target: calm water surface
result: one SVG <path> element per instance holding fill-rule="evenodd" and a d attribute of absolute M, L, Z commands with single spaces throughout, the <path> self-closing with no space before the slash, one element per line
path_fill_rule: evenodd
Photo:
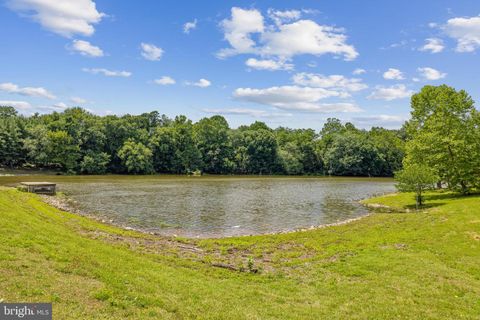
<path fill-rule="evenodd" d="M 57 182 L 59 190 L 78 202 L 79 207 L 85 211 L 96 214 L 105 219 L 111 219 L 116 223 L 169 235 L 174 234 L 193 237 L 216 237 L 276 232 L 337 222 L 366 214 L 368 210 L 359 204 L 358 200 L 380 194 L 392 192 L 396 189 L 392 179 L 342 178 L 238 177 L 192 177 L 152 176 L 142 177 L 120 176 L 99 176 L 91 177 L 25 176 L 23 177 L 0 177 L 0 184 L 10 184 L 20 181 L 35 181 L 44 180 Z"/>

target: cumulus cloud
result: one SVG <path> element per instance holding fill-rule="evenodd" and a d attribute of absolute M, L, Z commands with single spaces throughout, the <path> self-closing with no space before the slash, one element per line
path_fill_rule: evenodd
<path fill-rule="evenodd" d="M 51 93 L 49 91 L 42 87 L 21 87 L 15 84 L 11 83 L 0 83 L 0 91 L 3 91 L 9 93 L 24 95 L 24 96 L 39 97 L 50 99 L 55 99 L 56 97 Z"/>
<path fill-rule="evenodd" d="M 202 88 L 210 87 L 211 83 L 209 80 L 202 78 L 201 79 L 195 82 L 186 82 L 187 85 L 196 86 Z"/>
<path fill-rule="evenodd" d="M 474 17 L 460 17 L 449 19 L 446 24 L 441 27 L 447 35 L 457 41 L 456 52 L 472 52 L 480 47 L 480 16 L 476 16 Z"/>
<path fill-rule="evenodd" d="M 87 100 L 80 97 L 72 97 L 71 96 L 70 101 L 76 104 L 83 104 L 87 103 Z"/>
<path fill-rule="evenodd" d="M 77 52 L 84 56 L 95 57 L 100 57 L 104 56 L 104 53 L 102 49 L 98 47 L 91 44 L 90 42 L 82 40 L 73 40 L 73 41 L 70 47 L 69 46 L 70 50 Z"/>
<path fill-rule="evenodd" d="M 290 58 L 296 55 L 307 54 L 317 55 L 318 56 L 329 53 L 339 56 L 343 56 L 345 60 L 353 60 L 359 55 L 354 47 L 346 43 L 346 37 L 341 29 L 329 26 L 320 25 L 311 20 L 301 20 L 288 24 L 280 25 L 278 31 L 268 31 L 262 34 L 261 40 L 264 45 L 261 49 L 261 54 L 268 55 L 274 55 L 287 58 Z"/>
<path fill-rule="evenodd" d="M 114 71 L 103 68 L 83 68 L 82 71 L 93 74 L 103 74 L 104 76 L 113 77 L 129 77 L 133 74 L 131 72 L 125 71 Z"/>
<path fill-rule="evenodd" d="M 300 19 L 302 13 L 298 10 L 284 10 L 286 11 L 275 10 L 271 8 L 267 10 L 267 15 L 274 21 L 276 25 L 280 25 L 284 23 Z"/>
<path fill-rule="evenodd" d="M 75 35 L 91 36 L 95 30 L 93 25 L 99 23 L 105 15 L 97 10 L 95 2 L 91 0 L 64 0 L 60 1 L 56 0 L 7 0 L 6 4 L 10 9 L 30 18 L 46 29 L 50 31 L 66 37 L 71 37 Z"/>
<path fill-rule="evenodd" d="M 292 86 L 282 86 L 280 87 L 272 87 L 263 89 L 245 88 L 239 88 L 234 91 L 233 95 L 235 99 L 245 101 L 271 106 L 285 110 L 311 112 L 357 112 L 362 110 L 352 103 L 319 103 L 320 100 L 331 97 L 342 97 L 343 94 L 337 91 L 319 88 Z"/>
<path fill-rule="evenodd" d="M 438 53 L 443 51 L 445 47 L 442 39 L 436 38 L 428 38 L 425 40 L 425 44 L 418 50 L 432 53 Z"/>
<path fill-rule="evenodd" d="M 197 19 L 194 19 L 194 20 L 190 22 L 186 22 L 183 26 L 183 31 L 185 34 L 189 34 L 191 30 L 192 30 L 196 29 L 197 25 Z"/>
<path fill-rule="evenodd" d="M 398 99 L 406 98 L 410 97 L 414 93 L 412 90 L 408 90 L 405 85 L 401 84 L 397 84 L 399 85 L 395 85 L 388 87 L 380 86 L 376 86 L 374 91 L 367 97 L 368 99 L 381 100 L 390 101 Z"/>
<path fill-rule="evenodd" d="M 288 117 L 293 115 L 291 113 L 277 112 L 269 112 L 264 110 L 260 110 L 247 108 L 229 108 L 225 109 L 203 109 L 204 112 L 212 114 L 226 115 L 230 115 L 249 116 L 257 118 L 267 118 L 284 117 Z"/>
<path fill-rule="evenodd" d="M 383 73 L 383 78 L 389 80 L 403 80 L 404 78 L 404 76 L 402 72 L 398 69 L 393 68 L 389 68 L 386 72 Z"/>
<path fill-rule="evenodd" d="M 264 33 L 264 19 L 261 13 L 257 10 L 253 9 L 249 10 L 233 7 L 231 10 L 231 19 L 224 19 L 221 23 L 221 28 L 223 29 L 225 41 L 226 39 L 232 47 L 221 50 L 217 55 L 222 58 L 232 55 L 246 53 L 253 53 L 257 51 L 255 47 L 256 43 L 251 37 L 252 33 Z"/>
<path fill-rule="evenodd" d="M 355 69 L 352 73 L 354 75 L 358 75 L 365 74 L 366 72 L 366 70 L 361 68 L 359 68 Z"/>
<path fill-rule="evenodd" d="M 306 86 L 322 88 L 330 88 L 342 91 L 342 90 L 354 92 L 363 90 L 369 87 L 361 81 L 363 80 L 356 78 L 347 78 L 341 75 L 332 75 L 326 76 L 321 74 L 305 73 L 296 73 L 292 79 L 294 83 L 299 85 Z"/>
<path fill-rule="evenodd" d="M 161 56 L 163 55 L 164 51 L 163 49 L 152 44 L 146 43 L 141 43 L 141 48 L 142 50 L 141 55 L 146 59 L 152 61 L 156 61 L 160 60 Z"/>
<path fill-rule="evenodd" d="M 172 85 L 176 83 L 176 81 L 172 78 L 168 76 L 162 76 L 161 78 L 157 79 L 154 80 L 154 83 L 161 85 Z"/>
<path fill-rule="evenodd" d="M 263 15 L 256 9 L 245 10 L 240 8 L 235 7 L 231 9 L 231 18 L 222 21 L 221 26 L 224 32 L 224 37 L 229 43 L 231 47 L 222 50 L 218 53 L 218 57 L 225 58 L 232 55 L 249 53 L 264 56 L 275 56 L 285 60 L 297 55 L 310 54 L 318 56 L 329 53 L 338 56 L 343 56 L 345 60 L 352 60 L 356 58 L 358 54 L 354 47 L 346 43 L 347 39 L 343 29 L 318 24 L 311 20 L 299 20 L 288 23 L 283 23 L 286 17 L 278 21 L 283 22 L 276 25 L 269 25 L 265 26 Z M 252 38 L 252 34 L 257 34 L 257 41 Z M 276 17 L 279 18 L 280 11 L 270 11 L 276 12 Z M 294 19 L 293 15 L 289 13 L 289 20 Z M 284 11 L 282 15 L 287 15 Z"/>
<path fill-rule="evenodd" d="M 443 73 L 433 68 L 427 67 L 422 67 L 424 68 L 419 68 L 417 69 L 419 73 L 424 79 L 429 80 L 437 80 L 445 78 L 447 74 L 445 73 Z"/>
<path fill-rule="evenodd" d="M 267 59 L 260 60 L 253 58 L 249 58 L 245 63 L 247 66 L 253 69 L 262 70 L 276 71 L 279 70 L 293 70 L 294 66 L 293 64 L 287 63 L 284 61 L 279 60 Z"/>

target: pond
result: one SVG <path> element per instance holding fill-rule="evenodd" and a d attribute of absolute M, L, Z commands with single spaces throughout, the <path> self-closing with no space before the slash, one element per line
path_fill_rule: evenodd
<path fill-rule="evenodd" d="M 358 203 L 360 199 L 395 191 L 393 179 L 378 178 L 271 177 L 238 177 L 212 176 L 206 177 L 160 176 L 31 176 L 0 177 L 0 184 L 11 184 L 21 181 L 52 181 L 58 183 L 58 189 L 77 202 L 80 209 L 124 226 L 129 226 L 168 235 L 175 235 L 191 237 L 216 237 L 257 234 L 285 231 L 338 222 L 368 214 L 368 210 Z"/>

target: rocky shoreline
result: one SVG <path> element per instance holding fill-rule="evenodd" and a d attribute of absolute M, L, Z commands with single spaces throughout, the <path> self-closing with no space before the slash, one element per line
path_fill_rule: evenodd
<path fill-rule="evenodd" d="M 40 195 L 40 196 L 44 202 L 60 210 L 90 218 L 99 222 L 121 228 L 125 230 L 138 232 L 146 234 L 164 237 L 178 237 L 178 235 L 174 234 L 170 236 L 159 232 L 151 231 L 139 228 L 135 228 L 127 225 L 116 223 L 114 220 L 103 217 L 81 210 L 76 203 L 76 201 L 69 198 L 62 194 L 62 195 L 51 196 L 45 195 Z M 293 229 L 267 233 L 230 236 L 218 237 L 211 237 L 214 238 L 230 238 L 245 237 L 258 236 L 275 235 L 309 231 L 348 224 L 365 218 L 376 212 L 394 212 L 391 208 L 387 206 L 378 204 L 370 204 L 360 203 L 364 206 L 372 210 L 369 213 L 361 216 L 332 223 L 318 225 L 314 225 L 307 227 Z M 195 239 L 203 238 L 198 236 L 196 237 L 189 237 Z"/>

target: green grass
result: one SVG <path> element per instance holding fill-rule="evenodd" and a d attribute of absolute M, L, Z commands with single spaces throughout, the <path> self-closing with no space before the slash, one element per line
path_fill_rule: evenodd
<path fill-rule="evenodd" d="M 415 205 L 411 194 L 391 195 L 365 201 L 392 207 L 396 213 L 377 213 L 349 224 L 310 231 L 278 235 L 205 240 L 181 240 L 182 244 L 193 246 L 200 252 L 184 253 L 175 246 L 167 245 L 168 240 L 126 231 L 58 210 L 43 203 L 38 196 L 0 187 L 0 298 L 6 302 L 25 301 L 53 302 L 54 319 L 337 319 L 480 319 L 480 196 L 460 197 L 447 193 L 432 193 L 427 196 L 428 209 L 418 212 L 399 212 Z M 260 273 L 239 272 L 210 266 L 212 262 L 223 262 L 248 269 L 248 263 Z"/>

